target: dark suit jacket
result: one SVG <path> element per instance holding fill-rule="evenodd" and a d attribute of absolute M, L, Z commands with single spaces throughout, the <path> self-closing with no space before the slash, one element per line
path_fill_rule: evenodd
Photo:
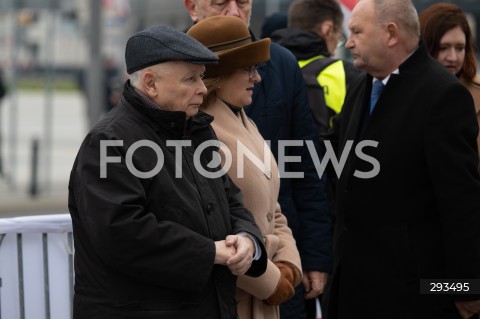
<path fill-rule="evenodd" d="M 342 113 L 336 120 L 330 136 L 340 157 L 348 140 L 355 141 L 337 185 L 337 208 L 334 235 L 334 268 L 326 299 L 327 318 L 391 318 L 459 318 L 453 303 L 454 298 L 475 299 L 480 296 L 420 295 L 419 280 L 434 278 L 471 279 L 480 278 L 480 179 L 477 171 L 478 161 L 476 138 L 478 131 L 472 98 L 461 84 L 438 63 L 429 56 L 422 42 L 419 48 L 400 66 L 398 75 L 392 74 L 371 116 L 366 117 L 373 78 L 367 75 L 353 84 L 347 96 Z M 378 141 L 377 147 L 364 147 L 363 152 L 372 158 L 361 158 L 354 154 L 355 145 L 362 140 Z M 372 170 L 374 158 L 380 166 L 379 174 L 372 178 L 364 179 L 353 176 L 355 171 L 368 172 Z"/>

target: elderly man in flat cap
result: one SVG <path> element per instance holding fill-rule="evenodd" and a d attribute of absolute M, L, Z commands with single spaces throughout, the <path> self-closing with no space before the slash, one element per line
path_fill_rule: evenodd
<path fill-rule="evenodd" d="M 235 295 L 236 275 L 260 276 L 266 270 L 266 254 L 261 234 L 251 214 L 243 206 L 238 189 L 219 168 L 220 161 L 216 159 L 217 150 L 211 125 L 212 117 L 197 110 L 207 91 L 202 81 L 205 64 L 217 62 L 217 56 L 191 37 L 168 26 L 158 26 L 137 33 L 128 40 L 125 55 L 127 72 L 131 75 L 124 88 L 123 96 L 118 106 L 90 131 L 81 146 L 71 173 L 69 187 L 69 208 L 73 223 L 75 250 L 75 277 L 74 318 L 130 318 L 182 318 L 237 319 Z"/>

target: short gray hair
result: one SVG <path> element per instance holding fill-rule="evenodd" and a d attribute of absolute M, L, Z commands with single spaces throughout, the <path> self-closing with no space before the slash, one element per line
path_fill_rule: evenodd
<path fill-rule="evenodd" d="M 136 71 L 130 74 L 129 77 L 130 83 L 133 87 L 138 88 L 138 85 L 142 75 L 144 71 L 144 69 L 142 69 L 137 71 Z"/>
<path fill-rule="evenodd" d="M 420 29 L 417 11 L 416 10 L 411 0 L 374 0 L 377 21 L 379 25 L 384 26 L 390 22 L 394 22 L 410 36 L 419 39 L 420 35 Z"/>

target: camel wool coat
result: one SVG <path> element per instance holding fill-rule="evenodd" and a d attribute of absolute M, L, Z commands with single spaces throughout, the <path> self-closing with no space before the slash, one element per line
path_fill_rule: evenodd
<path fill-rule="evenodd" d="M 240 319 L 279 319 L 279 307 L 266 304 L 263 300 L 271 296 L 275 291 L 280 278 L 280 271 L 274 262 L 287 262 L 294 266 L 297 272 L 295 286 L 301 282 L 302 271 L 300 257 L 295 240 L 289 227 L 286 218 L 281 211 L 278 201 L 280 182 L 278 168 L 274 157 L 264 140 L 253 123 L 246 115 L 243 109 L 235 113 L 221 99 L 216 99 L 202 110 L 214 117 L 212 126 L 219 140 L 228 148 L 228 152 L 232 155 L 232 166 L 224 167 L 233 181 L 242 191 L 245 207 L 253 214 L 254 218 L 264 237 L 268 259 L 267 270 L 263 275 L 257 278 L 250 278 L 246 276 L 238 276 L 237 285 L 238 314 Z M 245 148 L 252 152 L 261 162 L 257 167 L 247 155 L 242 156 L 243 163 L 237 161 L 237 152 L 242 150 L 239 148 Z M 264 159 L 264 150 L 268 151 L 266 155 L 270 157 L 269 161 Z M 222 153 L 222 164 L 225 165 L 225 157 Z M 238 169 L 243 169 L 243 177 Z"/>

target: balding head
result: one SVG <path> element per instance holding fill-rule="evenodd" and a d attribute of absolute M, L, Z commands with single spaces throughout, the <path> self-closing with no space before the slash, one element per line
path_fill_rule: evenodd
<path fill-rule="evenodd" d="M 355 65 L 373 76 L 381 79 L 387 76 L 395 70 L 415 49 L 418 45 L 420 36 L 418 19 L 416 11 L 410 0 L 360 0 L 354 8 L 349 23 L 351 34 L 345 46 L 351 50 Z"/>
<path fill-rule="evenodd" d="M 401 33 L 405 35 L 407 42 L 410 42 L 410 46 L 416 47 L 420 38 L 420 30 L 418 16 L 417 12 L 411 0 L 373 0 L 376 12 L 377 22 L 380 26 L 385 26 L 389 23 L 393 22 L 397 24 Z"/>

